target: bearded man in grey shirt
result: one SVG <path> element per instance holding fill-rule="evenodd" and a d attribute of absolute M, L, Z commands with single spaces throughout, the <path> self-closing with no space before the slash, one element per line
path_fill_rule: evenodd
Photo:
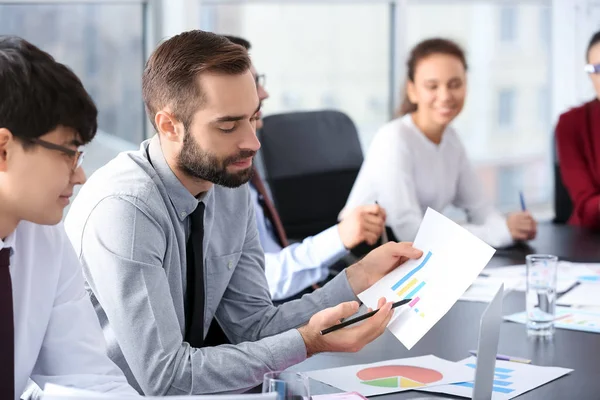
<path fill-rule="evenodd" d="M 321 351 L 357 351 L 383 332 L 392 315 L 391 304 L 380 300 L 381 311 L 364 323 L 323 336 L 319 332 L 358 311 L 357 295 L 408 258 L 418 258 L 422 254 L 408 243 L 391 243 L 377 249 L 314 293 L 278 307 L 272 305 L 264 272 L 264 256 L 258 238 L 251 197 L 246 183 L 250 177 L 253 158 L 260 145 L 254 132 L 260 105 L 246 50 L 221 36 L 201 31 L 189 31 L 162 42 L 148 60 L 143 77 L 143 94 L 147 112 L 158 134 L 141 144 L 140 151 L 122 153 L 92 176 L 74 201 L 66 221 L 68 235 L 82 262 L 88 290 L 108 342 L 110 356 L 124 371 L 129 381 L 141 394 L 152 395 L 202 394 L 246 390 L 260 383 L 265 372 L 284 369 Z M 231 344 L 207 348 L 205 339 L 213 318 L 221 326 Z"/>

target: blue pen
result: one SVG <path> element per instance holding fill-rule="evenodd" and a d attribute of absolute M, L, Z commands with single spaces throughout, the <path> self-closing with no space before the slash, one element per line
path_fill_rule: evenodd
<path fill-rule="evenodd" d="M 520 200 L 522 211 L 526 211 L 527 209 L 525 203 L 525 201 L 524 196 L 522 191 L 519 192 L 520 198 Z"/>

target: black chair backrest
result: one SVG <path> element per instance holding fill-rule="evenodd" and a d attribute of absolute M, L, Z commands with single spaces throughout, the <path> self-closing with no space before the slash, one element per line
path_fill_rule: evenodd
<path fill-rule="evenodd" d="M 276 206 L 287 234 L 290 238 L 299 239 L 316 234 L 336 224 L 338 215 L 345 204 L 362 163 L 363 155 L 356 127 L 348 116 L 338 111 L 314 111 L 289 113 L 269 116 L 264 118 L 264 125 L 259 134 L 264 170 Z"/>
<path fill-rule="evenodd" d="M 554 138 L 553 153 L 554 186 L 554 201 L 555 217 L 553 222 L 557 224 L 566 224 L 568 221 L 573 211 L 573 205 L 570 196 L 563 183 L 560 170 L 560 156 L 558 153 L 556 138 Z"/>

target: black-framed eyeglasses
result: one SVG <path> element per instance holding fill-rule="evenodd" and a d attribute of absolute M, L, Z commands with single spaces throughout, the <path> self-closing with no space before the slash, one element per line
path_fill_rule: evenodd
<path fill-rule="evenodd" d="M 85 152 L 81 146 L 76 150 L 71 149 L 67 147 L 55 144 L 41 139 L 35 138 L 25 139 L 29 142 L 33 143 L 50 150 L 58 151 L 68 156 L 73 160 L 72 169 L 75 170 L 82 166 Z"/>
<path fill-rule="evenodd" d="M 261 86 L 264 88 L 266 84 L 266 75 L 264 74 L 259 74 L 255 76 L 255 82 L 257 87 Z"/>
<path fill-rule="evenodd" d="M 584 71 L 591 74 L 600 74 L 600 64 L 588 64 L 584 66 Z"/>

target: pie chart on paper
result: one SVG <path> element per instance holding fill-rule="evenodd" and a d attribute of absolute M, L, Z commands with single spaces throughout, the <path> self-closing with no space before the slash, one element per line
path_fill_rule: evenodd
<path fill-rule="evenodd" d="M 357 373 L 357 377 L 361 380 L 361 384 L 377 387 L 388 388 L 416 388 L 425 386 L 443 379 L 443 374 L 435 370 L 414 366 L 387 365 L 362 369 Z"/>

